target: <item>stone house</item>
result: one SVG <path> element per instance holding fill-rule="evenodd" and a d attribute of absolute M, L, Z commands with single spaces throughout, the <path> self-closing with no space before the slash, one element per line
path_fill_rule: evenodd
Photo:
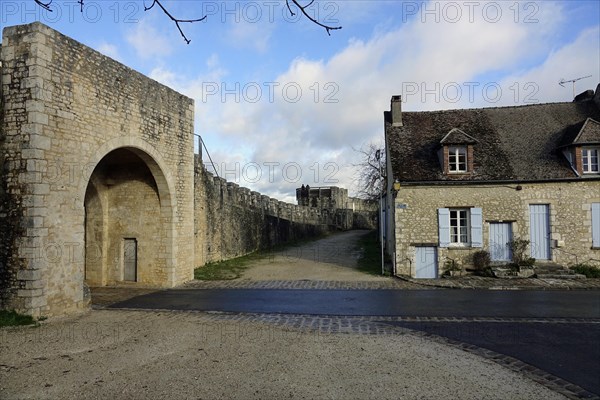
<path fill-rule="evenodd" d="M 490 108 L 423 112 L 402 112 L 400 96 L 392 96 L 390 111 L 384 113 L 387 166 L 387 189 L 382 207 L 385 214 L 384 234 L 387 253 L 393 258 L 395 274 L 422 278 L 434 278 L 441 275 L 447 262 L 452 259 L 464 266 L 472 265 L 472 254 L 479 250 L 488 250 L 493 263 L 509 262 L 512 256 L 506 243 L 517 237 L 530 241 L 529 253 L 539 263 L 555 263 L 569 265 L 581 262 L 600 263 L 600 84 L 595 93 L 588 91 L 573 102 Z"/>

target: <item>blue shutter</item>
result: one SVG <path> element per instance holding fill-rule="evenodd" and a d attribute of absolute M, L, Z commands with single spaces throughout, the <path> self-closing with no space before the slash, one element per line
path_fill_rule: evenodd
<path fill-rule="evenodd" d="M 592 203 L 592 209 L 591 207 L 592 215 L 592 247 L 600 248 L 600 203 Z"/>
<path fill-rule="evenodd" d="M 450 243 L 450 214 L 449 209 L 445 208 L 439 208 L 438 211 L 438 217 L 439 239 L 439 247 L 448 247 Z"/>
<path fill-rule="evenodd" d="M 471 240 L 471 247 L 483 247 L 482 228 L 483 221 L 482 220 L 482 208 L 470 208 L 470 218 Z"/>

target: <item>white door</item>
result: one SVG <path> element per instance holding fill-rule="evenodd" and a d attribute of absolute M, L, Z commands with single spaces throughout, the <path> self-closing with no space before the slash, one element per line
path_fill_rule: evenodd
<path fill-rule="evenodd" d="M 436 247 L 416 247 L 415 266 L 415 278 L 437 278 L 437 251 Z"/>
<path fill-rule="evenodd" d="M 513 239 L 512 234 L 512 223 L 490 223 L 489 246 L 490 257 L 491 261 L 511 261 L 512 255 L 508 243 Z"/>
<path fill-rule="evenodd" d="M 530 215 L 530 243 L 531 257 L 532 257 L 538 260 L 551 260 L 550 245 L 550 229 L 549 208 L 548 204 L 529 205 Z"/>

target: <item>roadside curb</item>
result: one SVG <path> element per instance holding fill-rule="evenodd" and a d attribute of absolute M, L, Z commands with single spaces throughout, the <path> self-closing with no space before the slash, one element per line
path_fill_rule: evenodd
<path fill-rule="evenodd" d="M 535 284 L 521 285 L 513 278 L 510 283 L 500 281 L 497 285 L 487 285 L 483 283 L 489 282 L 483 278 L 478 278 L 482 281 L 477 283 L 477 280 L 471 279 L 464 281 L 460 279 L 418 279 L 406 276 L 395 276 L 396 279 L 406 282 L 427 287 L 431 287 L 449 289 L 468 289 L 491 290 L 571 290 L 575 291 L 582 290 L 596 290 L 600 289 L 597 280 L 587 286 L 583 285 L 577 285 L 563 284 L 571 280 L 557 279 L 553 279 L 561 283 L 554 284 L 549 281 L 545 281 L 541 284 Z M 498 281 L 498 278 L 490 278 L 491 282 Z M 529 283 L 528 278 L 521 278 Z"/>

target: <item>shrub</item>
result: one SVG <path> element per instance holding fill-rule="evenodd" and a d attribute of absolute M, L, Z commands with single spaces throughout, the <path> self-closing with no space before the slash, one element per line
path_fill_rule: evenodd
<path fill-rule="evenodd" d="M 578 274 L 580 274 L 584 275 L 588 278 L 600 278 L 600 268 L 587 264 L 583 263 L 579 263 L 570 267 L 571 270 Z"/>
<path fill-rule="evenodd" d="M 490 255 L 489 251 L 481 250 L 476 252 L 473 255 L 473 264 L 475 268 L 475 269 L 480 271 L 486 269 L 489 265 L 491 261 Z"/>
<path fill-rule="evenodd" d="M 513 263 L 519 266 L 532 266 L 536 260 L 525 255 L 527 248 L 531 242 L 528 240 L 521 239 L 517 237 L 507 243 L 512 253 L 512 259 Z"/>
<path fill-rule="evenodd" d="M 460 265 L 456 260 L 449 258 L 448 257 L 446 261 L 444 264 L 444 271 L 443 275 L 447 275 L 445 276 L 451 275 L 451 272 L 462 271 L 462 267 Z"/>

